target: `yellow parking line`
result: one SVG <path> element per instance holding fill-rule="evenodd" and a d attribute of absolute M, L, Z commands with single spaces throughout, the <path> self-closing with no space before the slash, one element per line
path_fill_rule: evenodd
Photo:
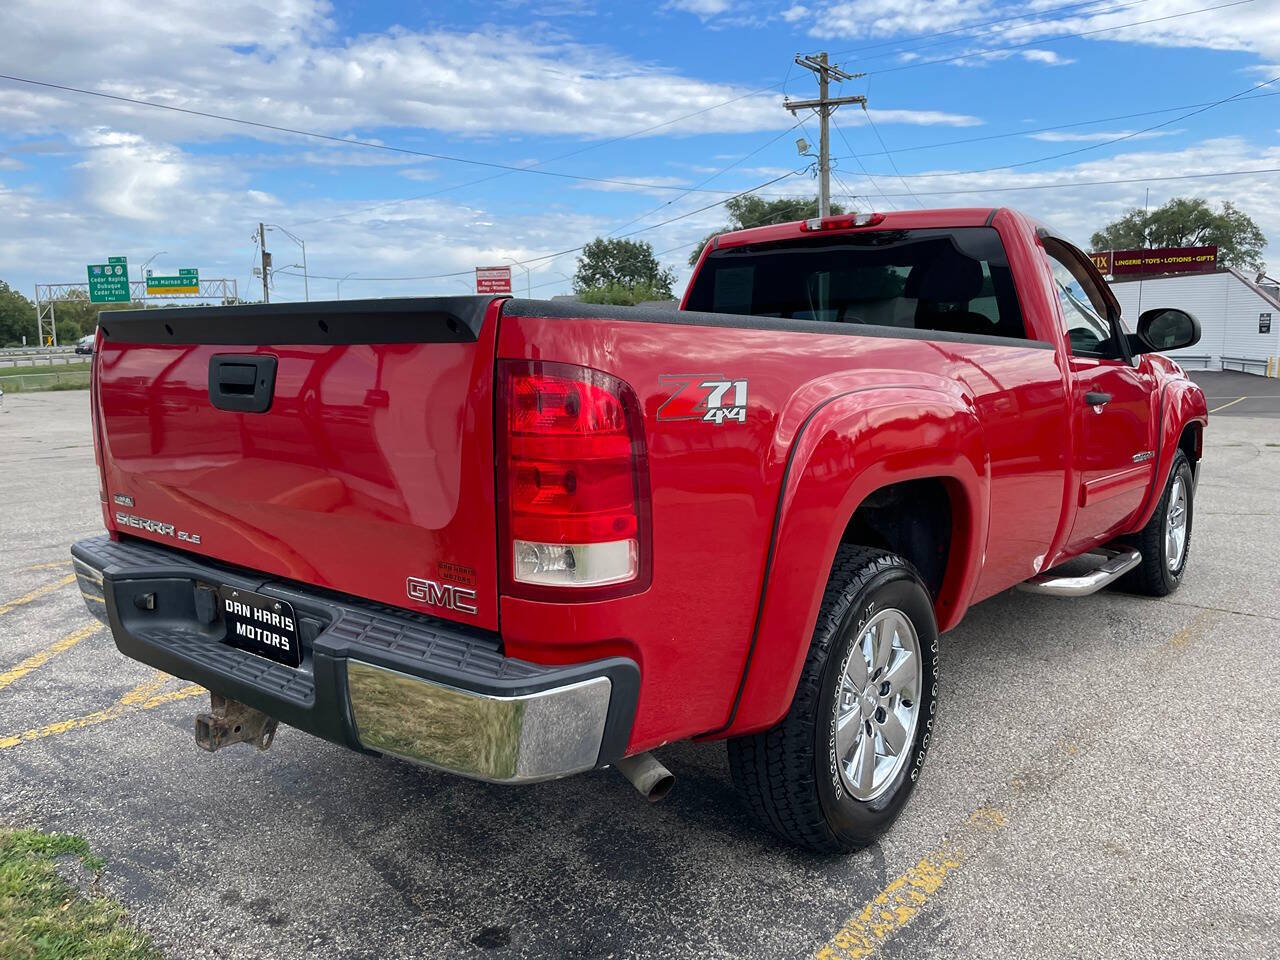
<path fill-rule="evenodd" d="M 32 571 L 63 568 L 67 566 L 68 561 L 64 560 L 42 563 L 31 565 L 25 569 Z"/>
<path fill-rule="evenodd" d="M 0 674 L 0 690 L 42 666 L 57 655 L 74 646 L 81 641 L 99 630 L 100 626 L 95 623 L 81 628 L 64 637 L 47 647 L 31 655 L 9 670 Z"/>
<path fill-rule="evenodd" d="M 815 952 L 816 960 L 862 960 L 871 956 L 893 935 L 909 924 L 941 887 L 948 876 L 962 866 L 969 852 L 975 834 L 999 829 L 1007 823 L 1004 814 L 994 808 L 980 808 L 971 815 L 961 836 L 944 848 L 929 854 L 890 883 L 842 926 L 830 940 Z"/>
<path fill-rule="evenodd" d="M 198 685 L 189 685 L 178 690 L 164 693 L 150 698 L 141 705 L 141 709 L 152 709 L 167 703 L 178 701 L 207 693 L 206 689 Z"/>
<path fill-rule="evenodd" d="M 16 735 L 0 738 L 0 750 L 9 749 L 19 745 L 102 723 L 117 718 L 133 707 L 148 709 L 169 701 L 156 696 L 157 692 L 169 677 L 161 673 L 153 679 L 147 680 L 130 690 L 117 702 L 106 709 L 25 731 Z"/>
<path fill-rule="evenodd" d="M 25 595 L 7 603 L 0 605 L 0 615 L 7 614 L 16 608 L 31 602 L 45 595 L 71 583 L 76 579 L 74 574 L 70 574 L 57 581 L 47 584 L 32 591 Z"/>
<path fill-rule="evenodd" d="M 1234 400 L 1208 411 L 1210 413 L 1215 413 L 1221 410 L 1223 410 L 1240 402 L 1249 398 L 1246 396 L 1242 396 Z"/>

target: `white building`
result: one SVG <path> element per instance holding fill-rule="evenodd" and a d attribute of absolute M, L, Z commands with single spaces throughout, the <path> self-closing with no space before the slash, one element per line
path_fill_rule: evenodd
<path fill-rule="evenodd" d="M 1188 349 L 1169 351 L 1169 355 L 1188 369 L 1234 370 L 1265 375 L 1280 375 L 1280 289 L 1269 284 L 1259 285 L 1249 277 L 1230 267 L 1210 273 L 1168 274 L 1144 278 L 1126 276 L 1112 279 L 1110 285 L 1122 307 L 1126 326 L 1133 331 L 1140 313 L 1155 307 L 1177 307 L 1192 313 L 1201 323 L 1202 337 L 1198 344 Z"/>

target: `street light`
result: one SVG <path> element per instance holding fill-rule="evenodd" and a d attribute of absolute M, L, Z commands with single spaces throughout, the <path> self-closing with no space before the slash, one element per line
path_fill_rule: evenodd
<path fill-rule="evenodd" d="M 272 224 L 267 224 L 265 228 L 279 230 L 300 246 L 302 254 L 302 265 L 304 281 L 304 299 L 309 302 L 309 286 L 308 273 L 306 265 L 306 255 L 305 242 L 299 237 L 280 225 Z"/>
<path fill-rule="evenodd" d="M 351 272 L 336 281 L 336 298 L 341 301 L 341 283 L 353 276 L 358 275 L 354 272 Z"/>
<path fill-rule="evenodd" d="M 146 269 L 158 256 L 167 254 L 167 251 L 159 251 L 146 260 L 142 265 L 140 269 L 140 280 L 142 283 L 142 301 L 145 309 L 146 303 Z"/>
<path fill-rule="evenodd" d="M 504 259 L 509 261 L 525 272 L 526 276 L 526 297 L 531 298 L 531 270 L 521 262 L 510 257 L 504 257 Z"/>

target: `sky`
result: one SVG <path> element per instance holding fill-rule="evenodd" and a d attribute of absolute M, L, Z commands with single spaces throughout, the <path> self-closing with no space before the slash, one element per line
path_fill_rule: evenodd
<path fill-rule="evenodd" d="M 147 259 L 158 274 L 195 266 L 202 277 L 235 279 L 242 298 L 262 296 L 252 272 L 260 220 L 275 262 L 273 301 L 471 293 L 474 267 L 514 261 L 515 292 L 545 297 L 568 292 L 576 258 L 572 250 L 600 235 L 648 241 L 685 285 L 689 252 L 725 219 L 723 200 L 754 187 L 763 196 L 814 195 L 812 159 L 798 155 L 796 138 L 818 143 L 817 118 L 786 112 L 782 99 L 816 97 L 816 82 L 793 58 L 822 51 L 855 77 L 838 92 L 868 97 L 868 110 L 846 105 L 834 114 L 832 200 L 863 211 L 956 206 L 1015 206 L 1054 224 L 1079 242 L 1126 210 L 1184 195 L 1232 201 L 1260 223 L 1273 275 L 1280 266 L 1280 0 L 1036 0 L 782 0 L 514 0 L 407 3 L 310 0 L 171 0 L 160 7 L 110 0 L 4 0 L 0 16 L 0 119 L 0 278 L 30 296 L 35 282 L 84 281 L 87 264 L 127 255 L 135 279 Z M 249 122 L 239 123 L 28 83 L 24 79 Z"/>

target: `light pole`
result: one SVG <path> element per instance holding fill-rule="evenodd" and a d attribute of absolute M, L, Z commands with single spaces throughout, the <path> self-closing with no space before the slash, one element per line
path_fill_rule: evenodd
<path fill-rule="evenodd" d="M 300 246 L 302 254 L 302 265 L 304 281 L 304 299 L 309 302 L 309 284 L 308 273 L 306 263 L 306 253 L 305 242 L 299 237 L 287 229 L 279 225 L 273 224 L 268 224 L 266 228 L 279 230 Z"/>
<path fill-rule="evenodd" d="M 350 278 L 357 275 L 355 272 L 351 272 L 336 281 L 336 298 L 341 301 L 341 283 Z"/>
<path fill-rule="evenodd" d="M 154 254 L 143 263 L 140 269 L 140 279 L 142 283 L 142 302 L 145 310 L 146 304 L 146 269 L 158 256 L 167 254 L 167 251 L 159 251 Z"/>
<path fill-rule="evenodd" d="M 525 272 L 526 276 L 526 297 L 531 298 L 531 270 L 521 262 L 510 257 L 504 257 L 505 260 L 509 261 Z"/>

